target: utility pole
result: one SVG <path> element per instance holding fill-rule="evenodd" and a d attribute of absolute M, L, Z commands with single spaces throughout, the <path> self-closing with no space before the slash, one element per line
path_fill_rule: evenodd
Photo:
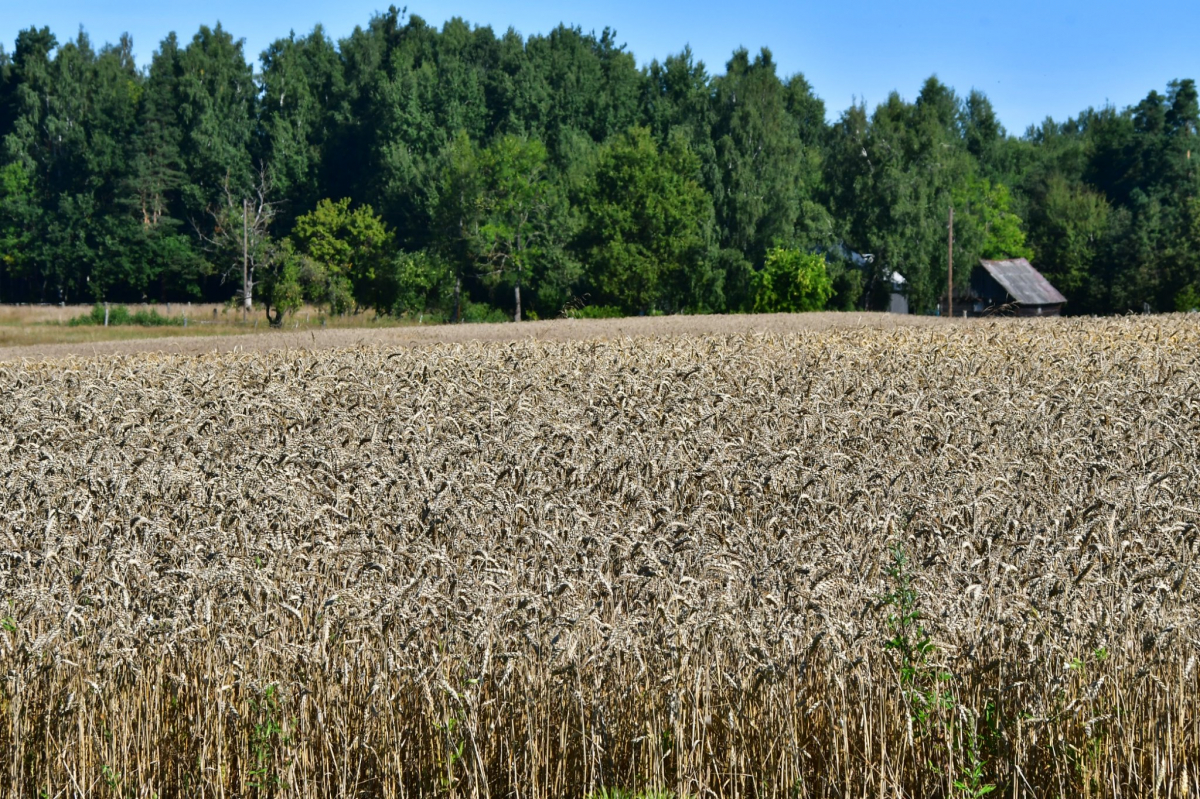
<path fill-rule="evenodd" d="M 953 228 L 953 221 L 954 219 L 953 208 L 951 205 L 949 213 L 948 261 L 948 316 L 953 319 L 953 243 L 954 239 Z"/>
<path fill-rule="evenodd" d="M 243 321 L 245 321 L 251 307 L 251 293 L 252 289 L 249 282 L 248 251 L 248 202 L 244 197 L 243 202 L 243 293 L 244 297 L 243 308 Z"/>
<path fill-rule="evenodd" d="M 514 320 L 519 323 L 522 319 L 521 292 L 521 268 L 520 261 L 517 259 L 515 289 L 515 315 Z M 521 231 L 520 226 L 518 223 L 517 234 L 517 252 L 519 257 L 521 251 Z"/>

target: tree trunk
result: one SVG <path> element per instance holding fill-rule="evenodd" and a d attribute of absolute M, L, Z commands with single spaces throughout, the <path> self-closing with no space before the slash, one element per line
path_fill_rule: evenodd
<path fill-rule="evenodd" d="M 454 292 L 455 296 L 455 323 L 461 323 L 461 276 L 456 275 L 455 288 Z"/>
<path fill-rule="evenodd" d="M 522 313 L 520 287 L 521 281 L 521 266 L 520 255 L 522 251 L 522 246 L 521 227 L 518 225 L 516 238 L 517 246 L 516 272 L 515 291 L 515 322 L 522 322 Z"/>
<path fill-rule="evenodd" d="M 244 310 L 243 321 L 252 308 L 252 287 L 249 269 L 248 252 L 248 201 L 243 198 L 243 306 Z"/>

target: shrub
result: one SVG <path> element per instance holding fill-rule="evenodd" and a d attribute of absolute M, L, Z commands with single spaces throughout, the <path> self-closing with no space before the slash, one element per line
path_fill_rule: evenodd
<path fill-rule="evenodd" d="M 767 252 L 763 269 L 756 273 L 753 280 L 754 298 L 753 311 L 763 313 L 821 311 L 834 292 L 823 255 L 804 253 L 797 249 L 776 247 Z"/>
<path fill-rule="evenodd" d="M 504 311 L 493 307 L 485 303 L 474 303 L 464 299 L 462 305 L 462 321 L 469 323 L 495 323 L 511 321 L 510 315 Z"/>
<path fill-rule="evenodd" d="M 182 318 L 163 316 L 153 309 L 142 309 L 131 313 L 126 305 L 110 305 L 108 311 L 108 326 L 134 326 L 153 327 L 182 325 Z M 105 306 L 101 303 L 96 303 L 89 313 L 73 318 L 67 324 L 71 326 L 87 326 L 94 325 L 103 326 L 105 322 Z"/>
<path fill-rule="evenodd" d="M 565 311 L 566 318 L 581 319 L 594 319 L 619 318 L 625 316 L 619 307 L 607 305 L 587 305 L 577 308 L 570 308 Z"/>
<path fill-rule="evenodd" d="M 1176 311 L 1181 312 L 1186 312 L 1200 310 L 1200 292 L 1195 285 L 1189 285 L 1179 292 L 1175 298 Z"/>

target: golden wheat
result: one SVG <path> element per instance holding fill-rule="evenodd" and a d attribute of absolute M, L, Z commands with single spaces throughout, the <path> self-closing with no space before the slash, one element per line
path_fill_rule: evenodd
<path fill-rule="evenodd" d="M 133 356 L 0 365 L 0 751 L 11 796 L 583 796 L 607 786 L 722 797 L 970 796 L 993 785 L 1006 796 L 1196 796 L 1200 790 L 1200 573 L 1200 321 L 1180 317 L 692 336 L 604 341 L 458 343 L 406 349 Z"/>

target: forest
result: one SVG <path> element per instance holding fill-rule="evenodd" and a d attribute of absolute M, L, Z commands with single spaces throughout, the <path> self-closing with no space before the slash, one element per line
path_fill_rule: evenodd
<path fill-rule="evenodd" d="M 802 75 L 780 76 L 769 50 L 733 52 L 722 73 L 713 73 L 688 50 L 642 67 L 610 29 L 597 34 L 566 26 L 528 37 L 452 19 L 440 29 L 393 7 L 337 42 L 321 28 L 277 39 L 256 59 L 231 30 L 203 26 L 188 40 L 169 34 L 139 68 L 130 38 L 97 48 L 84 32 L 64 42 L 46 27 L 23 30 L 10 51 L 0 48 L 0 303 L 250 301 L 275 322 L 307 301 L 341 314 L 370 308 L 383 315 L 445 321 L 885 307 L 893 271 L 903 276 L 914 313 L 934 313 L 946 288 L 948 212 L 953 206 L 955 272 L 983 257 L 1028 257 L 1068 298 L 1066 313 L 1087 314 L 1188 310 L 1200 306 L 1200 183 L 1195 166 L 1200 112 L 1194 79 L 1175 79 L 1130 108 L 1093 108 L 1016 133 L 1005 130 L 984 93 L 961 94 L 930 76 L 911 103 L 896 91 L 874 109 L 858 103 L 834 116 Z"/>

